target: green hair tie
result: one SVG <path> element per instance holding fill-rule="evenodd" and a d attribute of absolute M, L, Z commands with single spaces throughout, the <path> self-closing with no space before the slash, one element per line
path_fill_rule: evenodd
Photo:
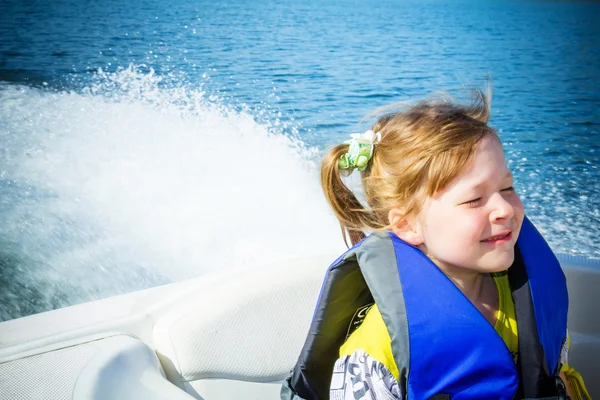
<path fill-rule="evenodd" d="M 338 163 L 339 170 L 346 172 L 346 176 L 352 173 L 355 168 L 362 172 L 367 168 L 369 162 L 373 155 L 374 145 L 380 142 L 381 138 L 380 132 L 375 133 L 371 130 L 370 130 L 362 134 L 351 134 L 352 139 L 345 141 L 344 144 L 349 145 L 348 151 L 339 158 Z"/>

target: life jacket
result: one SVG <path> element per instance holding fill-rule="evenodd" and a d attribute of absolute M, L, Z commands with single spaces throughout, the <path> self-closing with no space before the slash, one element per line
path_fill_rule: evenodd
<path fill-rule="evenodd" d="M 392 352 L 400 373 L 399 383 L 404 399 L 482 399 L 567 398 L 559 377 L 561 349 L 566 345 L 568 298 L 565 276 L 555 255 L 529 220 L 525 217 L 515 249 L 515 259 L 508 272 L 518 327 L 519 355 L 517 363 L 495 329 L 452 282 L 418 249 L 404 242 L 392 233 L 372 234 L 342 255 L 328 269 L 305 344 L 296 365 L 282 388 L 281 399 L 329 399 L 329 390 L 333 369 L 341 345 L 360 323 L 361 317 L 375 301 L 378 306 L 392 341 Z"/>

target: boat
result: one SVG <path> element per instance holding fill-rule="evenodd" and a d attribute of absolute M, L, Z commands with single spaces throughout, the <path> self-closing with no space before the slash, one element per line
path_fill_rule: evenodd
<path fill-rule="evenodd" d="M 0 323 L 0 400 L 35 399 L 116 400 L 191 399 L 217 400 L 236 399 L 278 399 L 281 384 L 295 363 L 304 341 L 327 266 L 336 258 L 336 254 L 322 254 L 231 269 L 201 277 L 11 320 Z M 571 340 L 569 363 L 581 373 L 593 398 L 600 394 L 600 325 L 600 260 L 566 255 L 558 255 L 567 279 L 570 294 L 569 329 Z"/>

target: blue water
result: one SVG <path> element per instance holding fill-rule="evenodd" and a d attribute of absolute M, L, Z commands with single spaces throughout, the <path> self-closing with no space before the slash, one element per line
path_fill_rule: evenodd
<path fill-rule="evenodd" d="M 38 1 L 2 0 L 0 12 L 0 320 L 7 319 L 255 262 L 302 255 L 306 251 L 336 253 L 344 248 L 337 226 L 320 193 L 316 167 L 325 148 L 369 127 L 360 119 L 372 109 L 395 102 L 420 99 L 438 90 L 448 90 L 461 97 L 461 87 L 481 87 L 489 73 L 494 85 L 492 124 L 500 133 L 528 214 L 557 252 L 600 258 L 600 4 L 595 2 L 441 1 L 266 1 Z"/>

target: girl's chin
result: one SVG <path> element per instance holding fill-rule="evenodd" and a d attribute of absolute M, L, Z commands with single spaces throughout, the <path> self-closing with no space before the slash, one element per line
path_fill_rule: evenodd
<path fill-rule="evenodd" d="M 485 269 L 489 272 L 499 272 L 507 270 L 514 262 L 514 248 L 509 252 L 507 252 L 496 257 L 495 256 L 493 262 L 486 263 L 484 264 L 486 268 Z"/>

